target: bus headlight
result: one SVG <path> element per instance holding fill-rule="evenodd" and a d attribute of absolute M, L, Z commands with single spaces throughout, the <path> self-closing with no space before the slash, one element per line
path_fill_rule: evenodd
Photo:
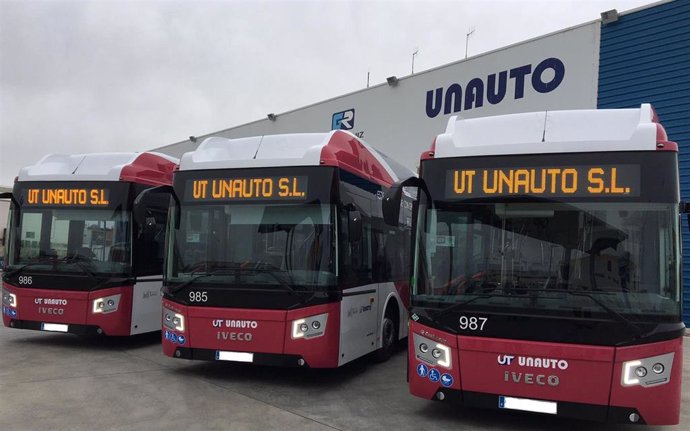
<path fill-rule="evenodd" d="M 163 308 L 163 325 L 170 329 L 179 331 L 184 333 L 185 327 L 185 320 L 183 315 L 175 312 L 166 308 Z"/>
<path fill-rule="evenodd" d="M 448 369 L 452 368 L 451 351 L 450 347 L 418 334 L 414 334 L 415 355 L 417 359 L 433 366 L 437 365 Z"/>
<path fill-rule="evenodd" d="M 674 357 L 674 352 L 662 355 L 624 362 L 622 365 L 622 372 L 621 385 L 626 387 L 639 385 L 645 387 L 656 386 L 670 382 L 671 369 Z M 652 373 L 647 372 L 651 369 Z"/>
<path fill-rule="evenodd" d="M 292 328 L 291 333 L 292 339 L 301 339 L 299 338 L 309 339 L 319 337 L 325 334 L 328 313 L 297 319 L 292 321 Z"/>
<path fill-rule="evenodd" d="M 12 307 L 16 308 L 17 306 L 17 298 L 15 294 L 3 291 L 2 300 L 3 304 Z"/>
<path fill-rule="evenodd" d="M 117 294 L 111 296 L 94 299 L 92 302 L 92 312 L 95 314 L 105 314 L 117 311 L 120 302 L 121 294 Z"/>

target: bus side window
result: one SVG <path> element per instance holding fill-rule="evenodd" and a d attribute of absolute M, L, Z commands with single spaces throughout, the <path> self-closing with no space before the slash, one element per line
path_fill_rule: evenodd
<path fill-rule="evenodd" d="M 169 201 L 169 196 L 165 195 L 161 195 L 156 197 L 148 208 L 150 212 L 147 218 L 154 218 L 155 226 L 145 232 L 140 226 L 136 231 L 134 242 L 134 272 L 136 276 L 157 275 L 162 275 L 165 240 L 165 229 L 166 225 Z"/>
<path fill-rule="evenodd" d="M 372 272 L 373 267 L 372 256 L 372 234 L 371 225 L 369 217 L 362 215 L 362 238 L 356 241 L 351 240 L 348 230 L 348 211 L 342 211 L 340 215 L 340 222 L 341 250 L 340 254 L 341 266 L 340 271 L 341 283 L 343 288 L 360 286 L 374 283 Z"/>

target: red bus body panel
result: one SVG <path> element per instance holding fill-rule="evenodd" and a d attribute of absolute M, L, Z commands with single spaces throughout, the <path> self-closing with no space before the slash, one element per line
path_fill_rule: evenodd
<path fill-rule="evenodd" d="M 446 389 L 542 400 L 637 409 L 647 425 L 677 424 L 679 420 L 679 408 L 681 396 L 682 348 L 682 338 L 650 344 L 618 348 L 605 346 L 595 346 L 513 340 L 454 335 L 410 321 L 409 354 L 409 388 L 413 395 L 432 400 L 439 390 Z M 675 352 L 670 383 L 652 387 L 633 386 L 625 387 L 621 385 L 622 362 L 664 354 Z M 435 368 L 442 374 L 449 374 L 452 378 L 452 385 L 444 386 L 438 381 L 432 382 L 427 375 L 421 376 L 417 369 L 423 362 L 415 356 L 414 333 L 448 346 L 451 351 L 451 369 L 426 364 L 429 370 Z M 520 364 L 519 357 L 549 359 L 549 366 L 529 366 Z M 513 357 L 509 362 L 505 355 Z"/>
<path fill-rule="evenodd" d="M 330 368 L 338 366 L 340 323 L 340 311 L 339 302 L 302 308 L 295 310 L 273 310 L 186 306 L 163 299 L 163 307 L 184 315 L 186 328 L 184 332 L 173 331 L 177 336 L 182 335 L 187 338 L 181 347 L 224 351 L 294 355 L 302 356 L 308 366 L 316 368 Z M 325 335 L 309 339 L 300 338 L 292 339 L 292 321 L 300 318 L 317 315 L 328 313 Z M 173 356 L 179 344 L 164 336 L 165 331 L 171 331 L 164 326 L 162 336 L 163 350 L 166 355 Z M 246 333 L 251 334 L 251 340 L 247 340 Z M 257 324 L 246 324 L 253 321 Z"/>
<path fill-rule="evenodd" d="M 4 291 L 17 295 L 16 319 L 24 321 L 94 326 L 101 328 L 106 335 L 117 336 L 131 335 L 132 285 L 104 289 L 90 292 L 84 291 L 71 291 L 47 289 L 23 288 L 18 288 L 3 282 Z M 91 309 L 93 299 L 120 294 L 121 298 L 117 310 L 106 314 L 94 314 Z M 10 326 L 11 317 L 3 312 L 3 322 L 6 327 Z"/>

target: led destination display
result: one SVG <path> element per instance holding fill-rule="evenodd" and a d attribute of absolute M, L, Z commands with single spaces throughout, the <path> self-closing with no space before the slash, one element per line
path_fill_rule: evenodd
<path fill-rule="evenodd" d="M 34 206 L 108 206 L 110 202 L 109 198 L 110 192 L 108 189 L 100 188 L 28 188 L 23 191 L 23 204 Z"/>
<path fill-rule="evenodd" d="M 267 200 L 305 200 L 307 195 L 308 176 L 267 176 L 262 177 L 217 178 L 197 179 L 187 180 L 185 187 L 185 201 L 244 201 Z"/>
<path fill-rule="evenodd" d="M 587 166 L 523 167 L 449 169 L 446 174 L 446 198 L 474 198 L 528 195 L 551 198 L 574 197 L 636 197 L 640 195 L 640 165 L 591 165 Z"/>

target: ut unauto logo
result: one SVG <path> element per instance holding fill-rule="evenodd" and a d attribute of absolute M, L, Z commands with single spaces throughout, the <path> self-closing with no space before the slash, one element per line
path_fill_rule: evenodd
<path fill-rule="evenodd" d="M 339 112 L 333 114 L 332 119 L 332 125 L 331 130 L 349 130 L 353 129 L 354 125 L 355 116 L 355 112 L 354 108 L 348 110 Z"/>

